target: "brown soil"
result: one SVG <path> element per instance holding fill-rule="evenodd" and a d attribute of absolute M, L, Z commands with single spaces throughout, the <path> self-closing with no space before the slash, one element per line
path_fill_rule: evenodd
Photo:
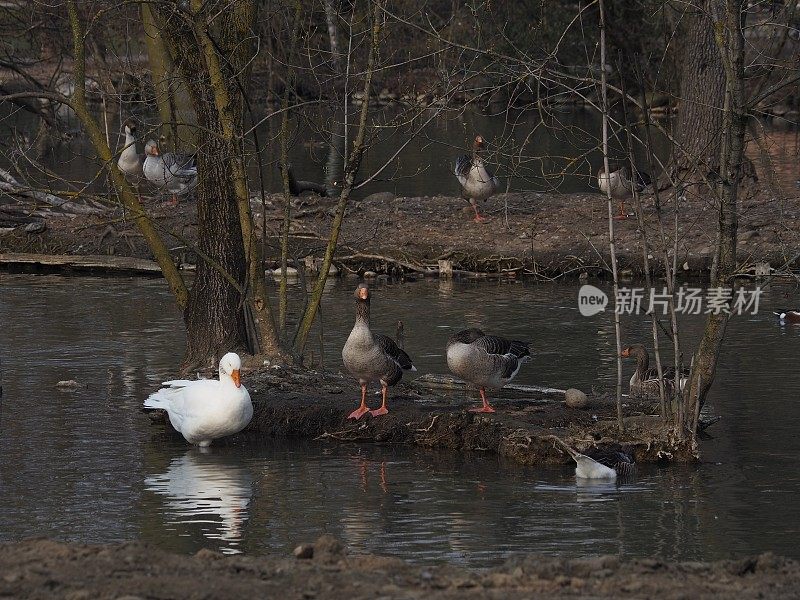
<path fill-rule="evenodd" d="M 565 274 L 600 273 L 607 270 L 607 213 L 605 198 L 597 194 L 550 194 L 526 192 L 498 196 L 489 201 L 487 211 L 495 219 L 487 224 L 473 224 L 466 202 L 459 198 L 441 196 L 403 198 L 385 192 L 351 203 L 340 240 L 336 263 L 341 267 L 362 273 L 366 270 L 407 275 L 437 268 L 439 259 L 451 260 L 455 269 L 469 272 L 526 274 L 547 278 Z M 22 228 L 0 235 L 0 252 L 30 252 L 48 254 L 113 254 L 147 258 L 151 254 L 131 222 L 115 212 L 108 215 L 76 218 L 51 218 L 44 233 L 28 234 Z M 775 267 L 791 266 L 800 243 L 800 213 L 795 206 L 757 195 L 744 197 L 740 221 L 740 255 L 745 271 L 757 262 L 768 261 Z M 713 207 L 695 199 L 681 207 L 678 263 L 691 273 L 705 273 L 712 261 L 717 214 Z M 291 252 L 297 258 L 322 256 L 332 217 L 334 200 L 307 196 L 295 200 Z M 196 216 L 193 203 L 185 200 L 177 210 L 151 201 L 150 205 L 159 227 L 193 242 Z M 635 217 L 616 222 L 617 249 L 623 271 L 641 272 L 641 236 Z M 273 195 L 267 200 L 268 260 L 278 254 L 282 198 Z M 194 262 L 194 256 L 177 237 L 169 240 L 177 262 Z M 644 197 L 651 245 L 656 233 L 652 195 Z M 663 214 L 669 232 L 673 213 L 666 209 Z M 254 202 L 257 223 L 261 222 L 261 202 Z M 508 226 L 505 217 L 505 201 L 508 205 Z"/>
<path fill-rule="evenodd" d="M 694 562 L 672 563 L 654 559 L 623 560 L 613 556 L 569 560 L 531 555 L 517 557 L 485 572 L 446 566 L 415 566 L 394 558 L 375 556 L 347 556 L 339 542 L 325 535 L 314 544 L 313 558 L 225 556 L 204 549 L 193 556 L 171 554 L 140 543 L 105 546 L 60 543 L 42 540 L 0 544 L 0 596 L 13 598 L 116 599 L 284 598 L 295 599 L 420 598 L 614 598 L 796 598 L 800 579 L 799 563 L 769 554 L 734 560 L 706 563 Z"/>
<path fill-rule="evenodd" d="M 698 458 L 688 443 L 677 440 L 673 430 L 662 425 L 656 406 L 651 401 L 627 399 L 625 404 L 626 430 L 624 435 L 618 434 L 614 401 L 606 397 L 592 397 L 589 409 L 575 409 L 564 406 L 563 397 L 502 398 L 492 402 L 498 411 L 491 415 L 471 413 L 467 408 L 480 405 L 476 392 L 443 397 L 430 390 L 402 383 L 390 391 L 389 414 L 378 418 L 367 415 L 356 421 L 345 418 L 358 405 L 360 391 L 356 382 L 340 373 L 307 371 L 294 367 L 275 367 L 264 371 L 245 373 L 244 378 L 254 404 L 254 418 L 242 435 L 281 437 L 317 438 L 346 443 L 404 444 L 420 447 L 495 454 L 522 464 L 575 464 L 550 436 L 555 435 L 585 454 L 600 450 L 623 450 L 633 456 L 636 462 L 690 462 Z M 176 435 L 161 411 L 154 411 L 150 417 L 162 424 L 167 435 Z M 368 402 L 374 409 L 380 405 L 380 397 L 369 395 Z"/>

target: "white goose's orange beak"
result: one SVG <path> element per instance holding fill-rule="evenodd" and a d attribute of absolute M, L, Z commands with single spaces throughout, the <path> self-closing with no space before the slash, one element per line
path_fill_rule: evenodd
<path fill-rule="evenodd" d="M 231 377 L 236 387 L 239 388 L 241 385 L 240 374 L 240 370 L 236 369 L 231 372 Z"/>

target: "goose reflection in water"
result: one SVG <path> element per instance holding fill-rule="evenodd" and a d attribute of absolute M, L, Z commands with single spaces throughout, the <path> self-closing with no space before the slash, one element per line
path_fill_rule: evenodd
<path fill-rule="evenodd" d="M 191 449 L 185 454 L 172 460 L 165 473 L 145 478 L 145 485 L 148 490 L 165 497 L 165 512 L 170 522 L 175 525 L 201 524 L 202 536 L 209 539 L 220 540 L 227 543 L 220 550 L 224 553 L 239 553 L 238 545 L 241 540 L 243 527 L 248 518 L 248 510 L 253 493 L 251 475 L 244 467 L 213 452 L 202 452 L 197 449 Z"/>

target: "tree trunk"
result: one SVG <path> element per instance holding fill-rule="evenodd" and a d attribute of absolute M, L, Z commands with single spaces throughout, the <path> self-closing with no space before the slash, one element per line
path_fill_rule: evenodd
<path fill-rule="evenodd" d="M 676 180 L 688 179 L 693 182 L 705 177 L 711 171 L 717 171 L 719 156 L 725 92 L 725 73 L 721 56 L 714 37 L 714 24 L 710 15 L 714 4 L 721 0 L 696 0 L 686 5 L 684 18 L 688 21 L 682 36 L 684 52 L 682 60 L 680 87 L 680 107 L 671 162 L 671 170 Z"/>
<path fill-rule="evenodd" d="M 176 65 L 189 91 L 198 122 L 198 183 L 195 191 L 198 208 L 198 270 L 185 315 L 188 341 L 184 367 L 215 362 L 221 352 L 240 349 L 256 352 L 262 350 L 273 356 L 280 353 L 266 293 L 263 266 L 252 221 L 242 146 L 243 94 L 246 90 L 253 49 L 252 41 L 256 4 L 251 0 L 239 0 L 231 3 L 191 1 L 191 17 L 170 11 L 166 5 L 154 5 L 163 38 L 176 60 Z"/>
<path fill-rule="evenodd" d="M 221 139 L 204 133 L 198 156 L 198 172 L 203 173 L 195 192 L 198 214 L 198 249 L 204 256 L 198 262 L 196 277 L 189 295 L 189 302 L 184 315 L 187 332 L 187 345 L 184 365 L 187 369 L 197 366 L 214 366 L 219 357 L 226 352 L 248 350 L 247 338 L 241 293 L 246 279 L 246 262 L 236 197 L 229 184 L 231 177 L 229 162 L 219 158 L 230 154 L 230 150 Z M 208 121 L 209 114 L 198 111 L 198 120 L 202 126 Z M 234 286 L 231 278 L 238 284 L 239 289 Z"/>
<path fill-rule="evenodd" d="M 717 268 L 710 283 L 712 287 L 728 288 L 732 286 L 736 267 L 738 216 L 738 193 L 742 179 L 742 168 L 744 160 L 744 140 L 746 128 L 744 81 L 744 41 L 743 32 L 746 6 L 743 0 L 714 0 L 712 7 L 713 20 L 712 29 L 715 33 L 715 44 L 723 65 L 725 78 L 723 87 L 724 103 L 722 130 L 719 159 L 720 175 L 717 191 L 719 201 L 718 246 L 716 252 Z M 685 425 L 691 435 L 695 434 L 698 414 L 714 379 L 717 360 L 725 334 L 729 313 L 708 314 L 702 339 L 694 356 L 690 387 L 686 404 Z"/>
<path fill-rule="evenodd" d="M 141 3 L 141 14 L 145 40 L 158 113 L 162 126 L 161 132 L 166 138 L 168 147 L 174 150 L 177 138 L 175 133 L 176 123 L 175 107 L 169 83 L 169 75 L 172 69 L 172 61 L 166 46 L 163 41 L 152 10 L 147 3 Z"/>

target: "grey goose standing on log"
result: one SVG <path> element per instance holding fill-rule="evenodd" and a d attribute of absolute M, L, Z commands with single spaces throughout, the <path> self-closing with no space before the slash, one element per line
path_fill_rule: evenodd
<path fill-rule="evenodd" d="M 638 171 L 635 172 L 633 181 L 629 178 L 627 167 L 622 166 L 618 168 L 610 167 L 610 175 L 606 176 L 604 166 L 599 169 L 597 175 L 599 188 L 603 194 L 608 194 L 610 189 L 610 193 L 611 197 L 619 200 L 619 212 L 614 218 L 619 220 L 627 218 L 624 206 L 624 199 L 632 195 L 632 191 L 641 192 L 651 184 L 651 178 L 646 172 Z"/>
<path fill-rule="evenodd" d="M 489 222 L 490 218 L 480 214 L 478 203 L 483 202 L 499 191 L 501 182 L 487 169 L 480 153 L 485 147 L 485 140 L 479 135 L 474 140 L 472 156 L 464 155 L 457 157 L 455 165 L 455 174 L 461 186 L 463 197 L 469 201 L 475 213 L 474 222 L 479 223 Z"/>
<path fill-rule="evenodd" d="M 361 388 L 361 402 L 359 408 L 351 413 L 348 418 L 359 419 L 369 411 L 375 417 L 388 414 L 387 401 L 388 387 L 394 385 L 401 380 L 404 370 L 417 371 L 410 358 L 390 337 L 372 332 L 370 328 L 370 291 L 364 283 L 355 290 L 356 310 L 355 324 L 342 350 L 343 363 L 348 372 L 359 381 Z M 382 404 L 380 408 L 370 411 L 366 404 L 367 383 L 379 381 L 382 389 Z"/>
<path fill-rule="evenodd" d="M 474 328 L 459 331 L 448 340 L 446 351 L 448 367 L 453 374 L 479 387 L 483 407 L 470 409 L 471 412 L 492 413 L 496 410 L 491 407 L 486 397 L 485 388 L 499 389 L 511 382 L 518 372 L 522 364 L 530 360 L 529 344 L 526 342 L 485 335 L 481 330 Z"/>
<path fill-rule="evenodd" d="M 148 181 L 161 190 L 172 194 L 172 203 L 177 205 L 177 196 L 185 194 L 193 189 L 197 181 L 197 167 L 193 155 L 177 153 L 161 153 L 158 143 L 150 139 L 145 146 L 145 157 L 143 167 L 144 174 Z"/>

